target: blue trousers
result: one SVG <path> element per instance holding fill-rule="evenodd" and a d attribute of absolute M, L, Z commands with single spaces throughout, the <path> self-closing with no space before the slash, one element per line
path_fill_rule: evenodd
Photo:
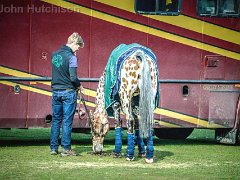
<path fill-rule="evenodd" d="M 62 131 L 61 144 L 63 149 L 67 150 L 71 149 L 71 140 L 72 124 L 76 108 L 77 100 L 77 92 L 74 90 L 54 90 L 52 96 L 52 111 L 53 115 L 52 122 L 51 131 L 50 146 L 51 150 L 58 150 L 59 144 L 58 145 L 58 140 L 60 133 L 61 121 L 62 123 Z"/>

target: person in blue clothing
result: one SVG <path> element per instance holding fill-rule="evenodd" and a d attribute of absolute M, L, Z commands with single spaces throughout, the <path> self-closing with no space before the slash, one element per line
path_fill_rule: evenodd
<path fill-rule="evenodd" d="M 83 93 L 83 88 L 78 78 L 77 74 L 78 62 L 76 54 L 79 49 L 84 47 L 84 43 L 82 38 L 78 33 L 74 32 L 74 33 L 70 35 L 67 41 L 67 44 L 63 45 L 60 49 L 52 53 L 52 79 L 51 83 L 52 91 L 52 111 L 53 115 L 51 128 L 50 147 L 51 150 L 50 155 L 56 155 L 60 152 L 58 151 L 59 145 L 58 140 L 60 133 L 61 122 L 62 124 L 62 130 L 61 143 L 62 149 L 61 156 L 75 156 L 78 154 L 73 150 L 71 148 L 71 142 L 72 124 L 76 108 L 77 102 L 77 90 L 81 90 Z"/>

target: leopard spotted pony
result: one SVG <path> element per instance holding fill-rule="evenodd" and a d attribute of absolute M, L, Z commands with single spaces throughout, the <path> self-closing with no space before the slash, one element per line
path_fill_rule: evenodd
<path fill-rule="evenodd" d="M 134 160 L 135 141 L 137 142 L 139 151 L 138 155 L 141 157 L 145 156 L 146 163 L 152 163 L 153 161 L 154 150 L 153 143 L 153 132 L 154 116 L 153 112 L 158 103 L 158 74 L 157 61 L 155 56 L 149 48 L 136 44 L 131 44 L 128 50 L 129 45 L 123 46 L 124 50 L 120 54 L 121 47 L 116 47 L 115 52 L 118 56 L 110 56 L 111 61 L 105 69 L 99 81 L 95 103 L 96 103 L 96 108 L 91 116 L 92 128 L 93 151 L 100 154 L 103 150 L 103 146 L 104 138 L 109 130 L 108 116 L 109 117 L 113 116 L 116 120 L 115 131 L 115 148 L 113 152 L 114 157 L 119 157 L 122 153 L 122 136 L 123 130 L 122 125 L 123 121 L 120 114 L 121 110 L 125 115 L 127 132 L 128 136 L 126 159 L 130 161 Z M 107 86 L 107 81 L 112 81 L 112 75 L 107 75 L 108 70 L 115 75 L 117 80 L 113 81 L 113 85 Z M 107 106 L 106 103 L 109 99 L 113 101 L 109 104 Z M 146 139 L 146 149 L 143 139 L 144 136 Z M 111 94 L 107 94 L 107 90 L 110 90 Z M 117 68 L 112 67 L 117 64 Z M 118 59 L 115 63 L 116 57 L 118 57 Z M 114 88 L 116 92 L 112 92 Z M 119 63 L 120 59 L 123 62 Z M 107 111 L 110 109 L 110 113 Z"/>

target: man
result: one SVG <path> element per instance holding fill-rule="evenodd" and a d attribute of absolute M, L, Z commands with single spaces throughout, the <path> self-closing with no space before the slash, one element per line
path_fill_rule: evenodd
<path fill-rule="evenodd" d="M 66 46 L 65 44 L 58 50 L 52 54 L 52 80 L 51 84 L 52 90 L 52 108 L 53 116 L 51 130 L 50 147 L 51 151 L 51 155 L 58 155 L 58 140 L 60 133 L 60 127 L 62 121 L 62 134 L 61 141 L 62 151 L 61 156 L 77 156 L 76 152 L 71 149 L 71 140 L 72 124 L 76 108 L 77 100 L 77 90 L 79 89 L 84 90 L 80 82 L 77 77 L 77 61 L 76 52 L 80 49 L 78 48 L 83 48 L 84 44 L 83 40 L 78 33 L 75 32 L 69 36 Z"/>

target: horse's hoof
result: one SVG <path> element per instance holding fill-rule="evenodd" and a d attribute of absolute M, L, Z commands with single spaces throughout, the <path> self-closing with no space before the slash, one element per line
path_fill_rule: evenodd
<path fill-rule="evenodd" d="M 129 161 L 133 161 L 134 159 L 134 157 L 131 158 L 127 157 L 126 156 L 126 160 Z"/>
<path fill-rule="evenodd" d="M 143 158 L 146 157 L 146 153 L 139 153 L 138 156 L 139 158 Z"/>
<path fill-rule="evenodd" d="M 96 155 L 96 152 L 95 154 L 92 150 L 92 152 L 87 152 L 87 154 L 94 155 Z"/>
<path fill-rule="evenodd" d="M 153 163 L 153 158 L 147 159 L 146 157 L 145 162 L 149 164 Z"/>

